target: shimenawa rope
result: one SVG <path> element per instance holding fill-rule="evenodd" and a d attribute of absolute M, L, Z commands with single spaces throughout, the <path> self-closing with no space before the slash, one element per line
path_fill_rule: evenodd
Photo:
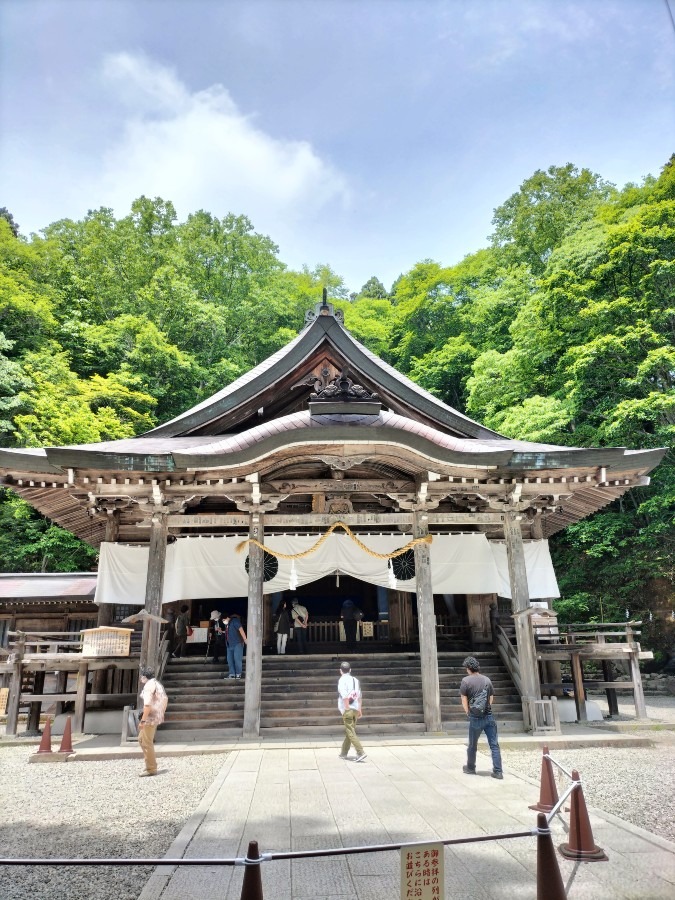
<path fill-rule="evenodd" d="M 312 547 L 296 554 L 286 554 L 273 550 L 254 538 L 240 542 L 235 548 L 238 553 L 242 552 L 248 544 L 254 544 L 267 553 L 277 558 L 290 560 L 299 559 L 310 555 L 319 549 L 333 531 L 338 528 L 342 528 L 351 539 L 367 554 L 378 559 L 392 559 L 401 555 L 418 544 L 431 544 L 433 539 L 432 535 L 426 535 L 412 539 L 404 546 L 390 553 L 379 553 L 368 548 L 352 531 L 346 523 L 338 521 L 332 524 L 328 529 L 317 541 Z"/>

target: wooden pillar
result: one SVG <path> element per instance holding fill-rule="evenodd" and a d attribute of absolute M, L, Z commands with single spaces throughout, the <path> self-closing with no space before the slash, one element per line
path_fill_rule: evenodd
<path fill-rule="evenodd" d="M 75 708 L 72 729 L 74 733 L 82 733 L 84 730 L 84 726 L 86 706 L 86 696 L 88 677 L 88 663 L 85 661 L 79 664 L 78 669 L 76 687 Z"/>
<path fill-rule="evenodd" d="M 254 738 L 259 736 L 262 677 L 263 598 L 264 568 L 264 551 L 251 542 L 248 546 L 249 569 L 248 584 L 247 637 L 243 737 Z M 249 538 L 263 542 L 264 537 L 263 516 L 254 513 L 250 515 Z"/>
<path fill-rule="evenodd" d="M 68 680 L 68 671 L 58 671 L 56 677 L 56 693 L 61 694 L 66 693 Z M 60 715 L 63 711 L 65 701 L 57 701 L 55 704 L 55 716 Z"/>
<path fill-rule="evenodd" d="M 608 687 L 605 692 L 608 704 L 608 710 L 610 718 L 619 715 L 618 703 L 616 690 Z M 606 683 L 615 681 L 613 667 L 611 660 L 602 660 L 603 679 Z"/>
<path fill-rule="evenodd" d="M 106 524 L 104 540 L 107 543 L 113 543 L 117 542 L 119 535 L 119 511 L 115 510 L 106 518 Z M 111 625 L 113 620 L 113 616 L 114 604 L 105 603 L 101 603 L 98 607 L 97 627 L 103 627 Z M 92 691 L 96 694 L 100 694 L 105 693 L 105 688 L 107 681 L 107 672 L 104 670 L 98 670 L 94 673 Z"/>
<path fill-rule="evenodd" d="M 437 732 L 441 730 L 441 717 L 435 616 L 434 612 L 430 554 L 429 544 L 416 544 L 414 550 L 417 593 L 418 622 L 422 683 L 423 703 L 425 728 L 427 732 Z M 414 515 L 413 532 L 414 537 L 421 537 L 428 534 L 428 526 L 426 518 L 417 511 Z"/>
<path fill-rule="evenodd" d="M 17 639 L 15 647 L 15 654 L 12 661 L 12 669 L 7 708 L 7 718 L 5 734 L 14 736 L 17 734 L 23 671 L 22 671 L 25 648 L 25 634 L 21 632 L 17 634 Z"/>
<path fill-rule="evenodd" d="M 507 512 L 504 517 L 504 530 L 514 619 L 521 680 L 523 691 L 523 699 L 541 699 L 541 695 L 534 640 L 530 618 L 531 609 L 522 535 L 519 520 L 514 512 Z"/>
<path fill-rule="evenodd" d="M 40 732 L 40 717 L 42 706 L 42 699 L 30 704 L 26 730 L 26 735 L 38 735 Z M 45 671 L 37 671 L 34 673 L 33 688 L 33 694 L 44 694 Z"/>
<path fill-rule="evenodd" d="M 156 512 L 152 515 L 145 599 L 145 609 L 150 615 L 161 616 L 168 530 L 167 515 L 161 512 Z M 147 666 L 156 671 L 158 663 L 160 625 L 158 621 L 146 618 L 143 622 L 143 628 L 140 661 L 140 666 Z"/>
<path fill-rule="evenodd" d="M 632 651 L 629 658 L 630 662 L 631 679 L 633 683 L 634 700 L 636 717 L 642 719 L 647 718 L 643 687 L 639 664 L 639 651 Z"/>
<path fill-rule="evenodd" d="M 106 520 L 106 524 L 104 541 L 107 543 L 116 543 L 119 537 L 119 510 L 115 510 L 109 514 Z M 98 613 L 97 626 L 107 626 L 112 624 L 114 604 L 103 603 L 98 606 Z"/>
<path fill-rule="evenodd" d="M 571 656 L 571 670 L 574 692 L 575 703 L 578 722 L 587 722 L 586 699 L 585 690 L 583 682 L 583 670 L 579 652 L 573 652 Z"/>

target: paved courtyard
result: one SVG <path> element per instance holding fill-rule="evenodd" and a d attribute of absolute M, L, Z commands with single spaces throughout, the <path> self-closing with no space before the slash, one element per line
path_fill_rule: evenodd
<path fill-rule="evenodd" d="M 367 748 L 368 760 L 360 764 L 341 761 L 336 747 L 233 749 L 198 809 L 168 851 L 167 858 L 245 856 L 249 840 L 257 840 L 261 851 L 299 850 L 406 841 L 443 839 L 523 830 L 535 826 L 536 814 L 527 807 L 538 800 L 538 785 L 507 770 L 503 781 L 492 780 L 488 756 L 478 755 L 479 776 L 464 776 L 465 748 L 457 744 L 417 742 L 408 746 L 376 744 Z M 575 864 L 558 858 L 569 898 L 588 900 L 671 900 L 675 895 L 675 845 L 595 808 L 601 800 L 587 795 L 595 841 L 609 855 L 609 862 Z M 398 852 L 343 857 L 265 862 L 262 866 L 263 891 L 270 900 L 309 898 L 316 900 L 393 900 L 400 895 Z M 446 897 L 450 900 L 481 900 L 489 898 L 536 898 L 536 840 L 528 837 L 445 849 Z M 150 877 L 138 900 L 239 900 L 243 875 L 242 867 L 161 867 Z M 555 845 L 566 841 L 566 815 L 552 823 Z"/>

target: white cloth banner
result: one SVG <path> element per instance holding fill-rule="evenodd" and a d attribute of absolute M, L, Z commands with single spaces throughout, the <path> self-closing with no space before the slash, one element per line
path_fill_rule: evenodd
<path fill-rule="evenodd" d="M 246 597 L 248 590 L 248 576 L 245 565 L 248 548 L 237 554 L 236 547 L 244 538 L 240 536 L 182 538 L 167 547 L 163 603 L 182 600 Z M 490 544 L 484 534 L 436 535 L 430 547 L 433 593 L 463 594 L 498 593 L 508 597 L 508 569 L 503 545 Z M 293 578 L 293 568 L 297 586 L 310 583 L 336 571 L 382 587 L 392 587 L 387 560 L 371 556 L 355 544 L 347 535 L 333 533 L 316 552 L 295 561 L 278 559 L 278 569 L 274 577 L 264 583 L 264 593 L 289 591 Z M 144 601 L 149 548 L 103 542 L 101 549 L 95 602 L 142 605 Z M 531 596 L 559 596 L 546 541 L 542 541 L 525 545 Z M 296 554 L 312 547 L 320 536 L 316 534 L 303 536 L 275 535 L 266 536 L 265 543 L 270 549 L 287 554 Z M 390 553 L 407 543 L 406 535 L 364 535 L 361 539 L 368 548 L 379 553 Z M 396 582 L 397 590 L 416 592 L 416 579 Z M 538 592 L 540 584 L 545 586 L 545 593 Z"/>
<path fill-rule="evenodd" d="M 523 542 L 528 585 L 530 599 L 543 598 L 559 598 L 560 594 L 556 577 L 550 555 L 548 540 Z M 504 598 L 512 599 L 511 593 L 506 550 L 506 545 L 502 542 L 490 542 L 490 548 L 496 564 L 500 582 L 497 593 Z"/>

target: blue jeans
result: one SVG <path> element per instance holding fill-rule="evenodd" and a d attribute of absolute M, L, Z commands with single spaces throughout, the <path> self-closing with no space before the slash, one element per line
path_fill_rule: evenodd
<path fill-rule="evenodd" d="M 475 769 L 477 746 L 480 735 L 484 730 L 492 755 L 493 772 L 502 772 L 502 763 L 497 734 L 497 725 L 491 713 L 484 716 L 469 716 L 469 739 L 467 753 L 467 765 L 469 769 Z"/>
<path fill-rule="evenodd" d="M 227 661 L 230 676 L 241 676 L 242 672 L 243 652 L 243 642 L 236 645 L 227 647 Z"/>

